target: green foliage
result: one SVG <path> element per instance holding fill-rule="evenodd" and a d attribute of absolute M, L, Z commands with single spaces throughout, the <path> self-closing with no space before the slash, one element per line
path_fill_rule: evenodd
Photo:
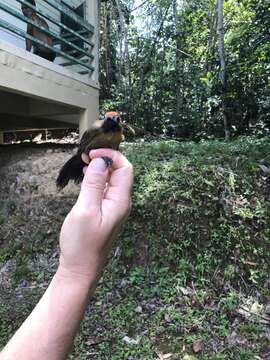
<path fill-rule="evenodd" d="M 258 164 L 270 162 L 270 138 L 246 137 L 230 143 L 214 140 L 197 143 L 170 141 L 136 144 L 123 144 L 123 151 L 134 165 L 135 177 L 132 213 L 124 228 L 111 258 L 88 309 L 69 359 L 113 359 L 117 360 L 144 359 L 151 360 L 157 359 L 158 353 L 173 354 L 173 359 L 222 360 L 236 359 L 240 360 L 253 359 L 257 356 L 263 358 L 269 345 L 268 324 L 263 324 L 260 313 L 247 317 L 239 315 L 239 309 L 246 306 L 252 313 L 252 303 L 260 303 L 256 308 L 262 309 L 270 295 L 268 282 L 270 258 L 269 247 L 269 176 L 261 171 Z M 34 299 L 12 297 L 13 301 L 0 298 L 0 347 L 4 344 L 37 302 L 37 294 L 30 292 Z M 40 230 L 32 237 L 37 239 L 34 245 L 24 246 L 22 241 L 17 240 L 5 245 L 1 250 L 1 259 L 17 258 L 17 280 L 30 276 L 27 272 L 29 261 L 44 252 L 45 233 Z M 47 235 L 45 254 L 50 258 L 54 244 Z M 204 349 L 195 355 L 192 346 L 200 340 Z M 37 283 L 44 283 L 43 274 L 31 273 Z"/>
<path fill-rule="evenodd" d="M 92 338 L 99 339 L 100 335 L 95 324 L 100 324 L 105 342 L 97 345 L 96 350 L 101 358 L 126 359 L 134 357 L 140 359 L 156 359 L 158 351 L 164 354 L 171 353 L 177 358 L 212 360 L 231 359 L 253 359 L 263 353 L 267 338 L 265 327 L 240 320 L 239 330 L 234 323 L 239 306 L 245 302 L 244 291 L 257 291 L 269 298 L 269 288 L 265 287 L 269 274 L 269 207 L 263 177 L 258 167 L 261 160 L 269 161 L 270 139 L 243 138 L 229 144 L 218 141 L 208 141 L 197 144 L 172 141 L 129 145 L 123 150 L 135 166 L 135 186 L 131 218 L 122 232 L 121 253 L 119 259 L 112 259 L 103 277 L 102 283 L 98 288 L 90 316 L 86 318 L 83 325 Z M 193 355 L 192 347 L 195 341 L 202 341 L 204 348 L 202 353 Z M 72 359 L 83 351 L 80 347 L 84 340 L 79 336 Z M 231 336 L 240 337 L 244 345 L 228 345 Z M 124 336 L 132 337 L 138 344 L 125 344 Z M 213 345 L 218 348 L 213 354 Z M 113 300 L 107 301 L 108 294 Z"/>
<path fill-rule="evenodd" d="M 217 37 L 216 33 L 217 21 L 216 1 L 208 0 L 177 2 L 170 2 L 166 0 L 148 1 L 135 12 L 133 2 L 126 0 L 121 2 L 125 15 L 125 25 L 128 35 L 125 50 L 120 53 L 119 49 L 125 46 L 121 30 L 118 10 L 110 3 L 103 2 L 101 6 L 101 18 L 102 45 L 100 54 L 101 68 L 101 106 L 104 111 L 113 108 L 120 109 L 127 121 L 151 131 L 185 139 L 196 139 L 218 137 L 223 137 L 223 125 Z M 264 135 L 269 133 L 270 96 L 269 91 L 269 58 L 270 50 L 268 30 L 270 26 L 270 6 L 267 0 L 249 0 L 238 2 L 229 0 L 224 2 L 225 43 L 227 78 L 225 97 L 228 119 L 233 136 L 252 134 Z"/>
<path fill-rule="evenodd" d="M 176 269 L 181 269 L 181 281 L 191 281 L 194 274 L 200 274 L 200 282 L 207 282 L 213 269 L 221 267 L 225 270 L 220 275 L 233 282 L 240 272 L 244 279 L 253 283 L 267 278 L 267 260 L 262 255 L 267 256 L 269 243 L 269 207 L 262 192 L 264 187 L 260 179 L 258 164 L 261 159 L 268 160 L 268 139 L 257 140 L 249 138 L 247 141 L 243 139 L 230 145 L 216 141 L 194 145 L 190 143 L 164 142 L 151 145 L 133 145 L 128 155 L 135 164 L 136 188 L 134 202 L 134 216 L 138 217 L 137 231 L 144 233 L 144 240 L 151 249 L 149 256 L 152 261 L 156 261 L 164 266 L 172 266 Z M 245 265 L 249 260 L 257 264 L 255 268 Z M 157 243 L 166 250 L 166 257 L 160 249 L 155 247 Z M 141 226 L 140 219 L 145 219 Z M 260 232 L 256 231 L 259 226 Z"/>

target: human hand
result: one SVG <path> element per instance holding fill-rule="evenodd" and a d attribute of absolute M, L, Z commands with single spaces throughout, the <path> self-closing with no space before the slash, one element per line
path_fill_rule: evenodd
<path fill-rule="evenodd" d="M 90 151 L 89 156 L 92 160 L 89 165 L 84 170 L 85 175 L 81 186 L 81 190 L 76 203 L 66 218 L 61 229 L 60 240 L 60 246 L 61 250 L 59 270 L 63 273 L 67 273 L 73 276 L 77 276 L 90 277 L 94 273 L 101 270 L 115 238 L 122 224 L 128 215 L 131 204 L 131 191 L 133 183 L 133 170 L 132 166 L 126 158 L 120 152 L 109 149 L 98 149 Z M 109 169 L 102 157 L 110 157 L 113 161 L 112 165 Z M 82 158 L 86 163 L 88 159 L 86 154 L 83 154 Z"/>

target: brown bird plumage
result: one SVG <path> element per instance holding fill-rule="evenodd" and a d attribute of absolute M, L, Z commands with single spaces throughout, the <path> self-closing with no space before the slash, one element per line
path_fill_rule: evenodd
<path fill-rule="evenodd" d="M 117 150 L 119 149 L 119 143 L 124 139 L 123 132 L 123 128 L 120 116 L 117 112 L 107 112 L 105 115 L 103 120 L 99 120 L 94 123 L 83 135 L 80 141 L 77 153 L 67 161 L 61 169 L 58 176 L 56 183 L 59 188 L 63 188 L 67 185 L 70 180 L 72 180 L 77 183 L 81 182 L 83 178 L 83 169 L 86 164 L 83 162 L 81 157 L 82 153 L 88 154 L 90 150 L 100 148 L 111 148 Z"/>

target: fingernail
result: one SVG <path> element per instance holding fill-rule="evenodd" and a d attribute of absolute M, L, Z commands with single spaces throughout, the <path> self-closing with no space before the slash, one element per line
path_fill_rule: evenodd
<path fill-rule="evenodd" d="M 89 166 L 90 166 L 92 170 L 103 172 L 107 169 L 107 165 L 103 159 L 101 158 L 96 158 L 91 161 Z"/>
<path fill-rule="evenodd" d="M 113 165 L 113 160 L 109 157 L 104 156 L 104 157 L 101 158 L 104 160 L 104 161 L 107 167 L 109 167 Z"/>

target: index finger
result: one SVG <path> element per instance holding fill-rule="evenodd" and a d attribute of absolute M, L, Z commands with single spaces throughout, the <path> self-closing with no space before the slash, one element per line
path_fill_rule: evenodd
<path fill-rule="evenodd" d="M 106 198 L 116 200 L 124 199 L 129 198 L 132 186 L 133 186 L 133 167 L 124 155 L 118 151 L 110 149 L 102 148 L 100 149 L 92 150 L 89 155 L 92 159 L 98 157 L 105 157 L 103 156 L 109 157 L 113 160 L 112 171 L 109 182 L 109 186 L 108 190 L 106 194 Z"/>

